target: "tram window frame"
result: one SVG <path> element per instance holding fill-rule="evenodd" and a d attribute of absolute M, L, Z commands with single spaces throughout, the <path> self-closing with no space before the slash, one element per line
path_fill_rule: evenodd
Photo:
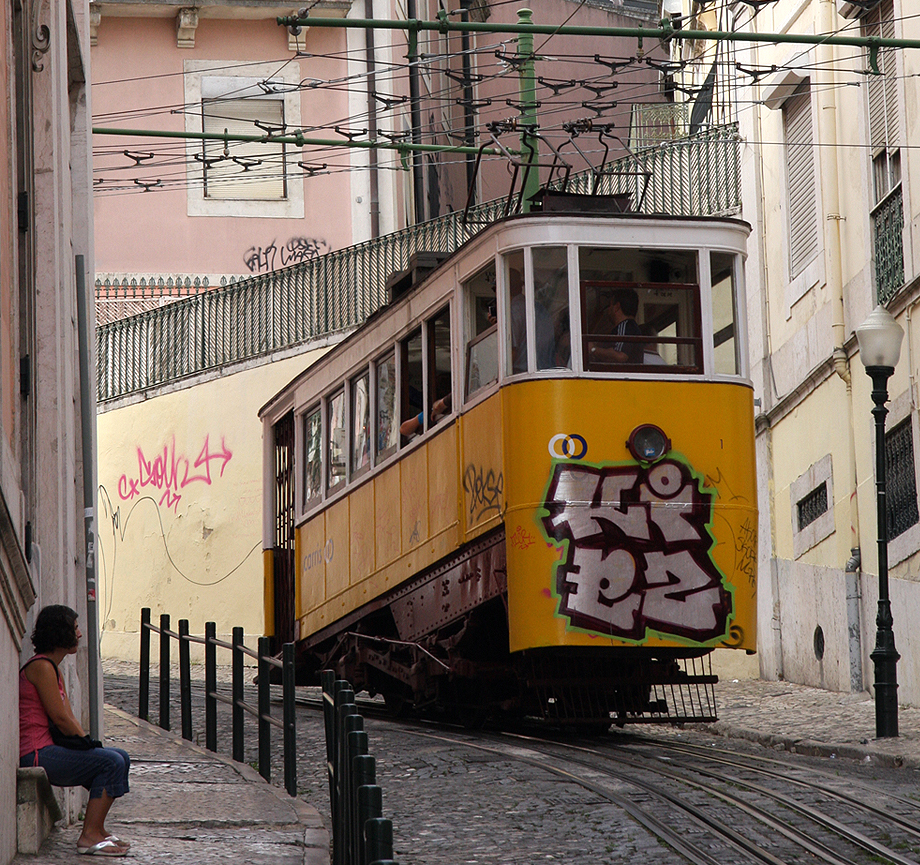
<path fill-rule="evenodd" d="M 400 363 L 399 377 L 400 387 L 399 401 L 401 406 L 399 417 L 404 421 L 422 414 L 422 426 L 420 432 L 424 432 L 426 426 L 425 369 L 425 342 L 423 328 L 421 323 L 399 341 Z M 419 341 L 419 354 L 421 370 L 421 385 L 418 389 L 421 401 L 421 406 L 414 406 L 410 401 L 410 363 L 409 359 L 410 345 L 417 337 Z M 400 433 L 400 447 L 405 447 L 414 438 Z"/>
<path fill-rule="evenodd" d="M 326 459 L 325 483 L 327 496 L 331 495 L 343 488 L 348 481 L 349 449 L 348 404 L 345 386 L 343 382 L 325 398 L 326 413 L 325 436 L 325 442 L 324 446 Z M 332 451 L 333 445 L 333 431 L 340 428 L 344 431 L 344 443 L 340 446 L 342 455 L 341 464 L 343 468 L 342 475 L 333 482 L 333 468 L 334 464 Z M 333 417 L 333 402 L 341 397 L 342 401 L 342 423 L 341 427 L 334 426 Z"/>
<path fill-rule="evenodd" d="M 712 310 L 712 329 L 713 373 L 721 375 L 742 375 L 744 368 L 739 331 L 739 258 L 737 254 L 729 251 L 709 250 L 710 293 Z M 731 320 L 728 324 L 716 329 L 717 313 L 717 303 L 727 298 L 731 306 Z M 732 369 L 720 368 L 728 352 L 718 350 L 729 341 L 731 345 Z M 718 287 L 727 281 L 727 297 L 725 297 L 725 289 L 720 289 L 720 298 L 716 297 Z M 717 268 L 717 256 L 723 259 Z M 726 274 L 717 281 L 716 274 Z"/>
<path fill-rule="evenodd" d="M 453 372 L 452 327 L 450 305 L 447 304 L 426 319 L 426 326 L 424 335 L 425 343 L 425 355 L 427 366 L 427 381 L 426 428 L 432 428 L 453 413 L 452 402 L 454 377 Z M 437 320 L 446 317 L 447 349 L 447 368 L 440 367 L 438 361 L 438 346 L 436 336 Z M 432 424 L 431 419 L 435 402 L 449 396 L 447 411 Z M 439 379 L 447 375 L 447 389 L 439 385 Z"/>
<path fill-rule="evenodd" d="M 324 488 L 324 452 L 325 444 L 323 414 L 323 403 L 315 403 L 300 415 L 302 442 L 303 463 L 304 467 L 301 479 L 302 489 L 301 499 L 303 512 L 310 510 L 322 501 Z M 317 438 L 311 438 L 308 433 L 310 419 L 318 415 Z M 310 441 L 315 442 L 318 449 L 317 460 L 310 460 Z M 307 481 L 311 465 L 315 467 L 315 483 L 309 485 Z M 311 487 L 314 491 L 313 495 L 307 495 Z"/>
<path fill-rule="evenodd" d="M 373 365 L 374 373 L 372 381 L 374 389 L 373 404 L 375 424 L 374 429 L 374 449 L 373 460 L 374 466 L 378 465 L 398 450 L 400 438 L 399 428 L 400 422 L 397 410 L 399 403 L 399 376 L 396 349 L 392 349 L 378 358 Z M 385 368 L 388 362 L 392 362 L 392 402 L 390 406 L 391 413 L 389 429 L 391 433 L 392 443 L 381 448 L 381 397 L 380 376 L 381 370 Z"/>
<path fill-rule="evenodd" d="M 364 367 L 361 371 L 349 379 L 349 397 L 348 402 L 349 416 L 346 422 L 349 429 L 348 447 L 349 459 L 349 472 L 347 478 L 349 480 L 362 476 L 370 470 L 373 464 L 371 448 L 370 413 L 371 415 L 370 371 L 368 367 Z M 358 408 L 356 404 L 359 392 L 358 382 L 365 381 L 365 403 L 362 426 L 364 439 L 363 454 L 358 452 L 359 415 Z M 359 464 L 361 459 L 365 459 L 363 464 Z"/>
<path fill-rule="evenodd" d="M 497 284 L 498 265 L 494 259 L 460 282 L 464 313 L 463 344 L 463 384 L 464 400 L 469 401 L 485 390 L 498 383 L 502 362 L 500 354 L 498 327 L 498 312 L 499 288 Z M 495 369 L 494 377 L 472 384 L 474 364 L 478 350 L 486 350 L 484 344 L 492 341 L 494 345 L 489 348 Z"/>
<path fill-rule="evenodd" d="M 633 372 L 649 373 L 657 375 L 702 374 L 704 369 L 701 287 L 698 283 L 617 281 L 589 279 L 580 281 L 580 306 L 582 326 L 581 337 L 584 369 L 588 372 L 612 373 Z M 588 331 L 589 310 L 588 305 L 588 291 L 594 289 L 608 294 L 620 289 L 630 289 L 638 292 L 686 292 L 691 299 L 690 305 L 691 323 L 695 336 L 662 336 L 660 328 L 652 338 L 649 334 L 633 335 L 620 335 Z M 649 350 L 645 348 L 642 363 L 616 362 L 597 359 L 597 348 L 618 343 L 641 344 L 647 346 L 654 342 L 656 350 L 663 345 L 691 346 L 696 363 L 662 363 L 647 360 L 645 356 Z"/>

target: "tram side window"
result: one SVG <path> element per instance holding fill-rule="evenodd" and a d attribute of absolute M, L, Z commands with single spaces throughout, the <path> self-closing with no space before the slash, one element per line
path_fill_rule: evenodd
<path fill-rule="evenodd" d="M 370 408 L 369 373 L 365 373 L 352 380 L 351 384 L 352 452 L 352 461 L 351 470 L 353 476 L 365 472 L 370 466 Z"/>
<path fill-rule="evenodd" d="M 401 393 L 402 403 L 400 416 L 405 420 L 421 415 L 424 421 L 423 341 L 421 328 L 417 328 L 401 343 L 402 359 L 402 384 Z"/>
<path fill-rule="evenodd" d="M 346 406 L 344 388 L 329 398 L 327 404 L 328 431 L 327 450 L 328 467 L 327 482 L 327 488 L 331 491 L 338 488 L 346 479 L 347 430 L 346 425 L 345 410 Z"/>
<path fill-rule="evenodd" d="M 498 380 L 498 354 L 496 292 L 496 270 L 492 262 L 463 284 L 463 293 L 466 309 L 466 351 L 465 372 L 467 397 Z"/>
<path fill-rule="evenodd" d="M 569 313 L 567 251 L 566 247 L 534 247 L 533 252 L 534 306 L 534 323 L 537 369 L 571 368 L 571 345 Z"/>
<path fill-rule="evenodd" d="M 584 365 L 587 370 L 599 372 L 633 371 L 663 373 L 702 373 L 702 345 L 697 253 L 693 251 L 595 248 L 586 247 L 579 250 L 580 266 Z"/>
<path fill-rule="evenodd" d="M 376 450 L 378 463 L 394 451 L 398 443 L 398 425 L 396 409 L 396 372 L 395 355 L 392 353 L 376 363 L 376 400 L 377 434 Z"/>
<path fill-rule="evenodd" d="M 303 506 L 305 510 L 320 499 L 322 493 L 322 432 L 321 409 L 319 405 L 305 414 L 303 418 L 304 464 L 303 491 Z"/>
<path fill-rule="evenodd" d="M 714 372 L 724 374 L 741 374 L 741 369 L 736 334 L 736 322 L 737 316 L 733 264 L 736 257 L 731 254 L 712 252 L 710 260 L 711 264 L 713 320 Z"/>
<path fill-rule="evenodd" d="M 429 403 L 432 408 L 432 417 L 437 419 L 451 412 L 452 377 L 451 372 L 451 341 L 450 308 L 446 307 L 428 321 Z"/>

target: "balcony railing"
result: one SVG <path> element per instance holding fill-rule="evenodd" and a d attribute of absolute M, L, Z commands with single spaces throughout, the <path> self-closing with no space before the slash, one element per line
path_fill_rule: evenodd
<path fill-rule="evenodd" d="M 901 185 L 892 190 L 872 212 L 873 224 L 877 299 L 880 304 L 886 304 L 904 284 L 903 229 L 903 207 Z"/>
<path fill-rule="evenodd" d="M 236 363 L 257 358 L 353 328 L 387 301 L 385 283 L 390 274 L 406 268 L 410 255 L 420 251 L 453 252 L 484 224 L 502 217 L 503 200 L 479 204 L 468 227 L 458 212 L 301 263 L 198 294 L 97 328 L 97 394 L 100 403 Z M 634 207 L 641 212 L 674 215 L 729 215 L 740 211 L 739 142 L 735 125 L 719 127 L 690 138 L 670 142 L 616 161 L 597 191 L 604 194 L 629 193 Z M 590 191 L 594 176 L 587 172 L 572 177 L 569 191 Z M 644 173 L 651 176 L 646 187 Z"/>

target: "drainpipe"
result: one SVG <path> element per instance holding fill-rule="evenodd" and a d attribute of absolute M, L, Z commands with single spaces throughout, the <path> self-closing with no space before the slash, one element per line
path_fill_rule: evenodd
<path fill-rule="evenodd" d="M 368 108 L 368 135 L 371 140 L 377 140 L 377 117 L 376 100 L 374 94 L 376 90 L 375 67 L 375 42 L 374 31 L 371 27 L 365 31 L 367 76 Z M 380 214 L 378 164 L 377 148 L 368 148 L 369 160 L 370 233 L 372 239 L 379 237 L 380 233 Z M 373 0 L 365 0 L 365 18 L 370 19 L 374 18 Z"/>
<path fill-rule="evenodd" d="M 76 292 L 77 296 L 82 458 L 85 542 L 85 582 L 86 588 L 89 709 L 90 715 L 90 736 L 95 739 L 101 738 L 101 702 L 102 686 L 99 642 L 100 638 L 97 599 L 97 585 L 95 561 L 95 479 L 95 402 L 93 398 L 93 383 L 91 379 L 89 306 L 86 295 L 85 260 L 83 255 L 75 255 Z"/>
<path fill-rule="evenodd" d="M 839 181 L 837 151 L 837 111 L 833 72 L 835 57 L 834 45 L 821 44 L 816 47 L 816 63 L 819 86 L 815 91 L 818 102 L 818 122 L 822 187 L 825 218 L 824 232 L 826 279 L 832 303 L 833 357 L 834 370 L 845 384 L 847 417 L 854 418 L 851 372 L 845 347 L 846 339 L 840 232 Z M 851 421 L 848 425 L 848 456 L 851 469 L 848 502 L 851 556 L 845 567 L 851 690 L 861 691 L 863 687 L 860 609 L 860 574 L 861 568 L 859 519 L 858 515 L 856 454 L 854 425 Z M 819 0 L 818 32 L 833 33 L 838 27 L 835 0 Z"/>

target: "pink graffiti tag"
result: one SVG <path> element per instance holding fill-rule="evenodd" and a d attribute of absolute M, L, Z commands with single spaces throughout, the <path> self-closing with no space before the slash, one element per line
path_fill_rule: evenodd
<path fill-rule="evenodd" d="M 210 449 L 209 436 L 206 436 L 202 447 L 193 463 L 185 454 L 177 453 L 174 435 L 171 442 L 163 446 L 162 452 L 150 460 L 146 457 L 142 448 L 137 448 L 138 469 L 136 476 L 121 475 L 118 485 L 118 495 L 123 500 L 131 500 L 143 494 L 146 487 L 152 487 L 162 493 L 158 503 L 174 511 L 182 497 L 179 491 L 196 482 L 212 485 L 212 462 L 220 461 L 219 477 L 223 475 L 225 469 L 233 454 L 227 447 L 222 436 L 219 451 Z"/>

